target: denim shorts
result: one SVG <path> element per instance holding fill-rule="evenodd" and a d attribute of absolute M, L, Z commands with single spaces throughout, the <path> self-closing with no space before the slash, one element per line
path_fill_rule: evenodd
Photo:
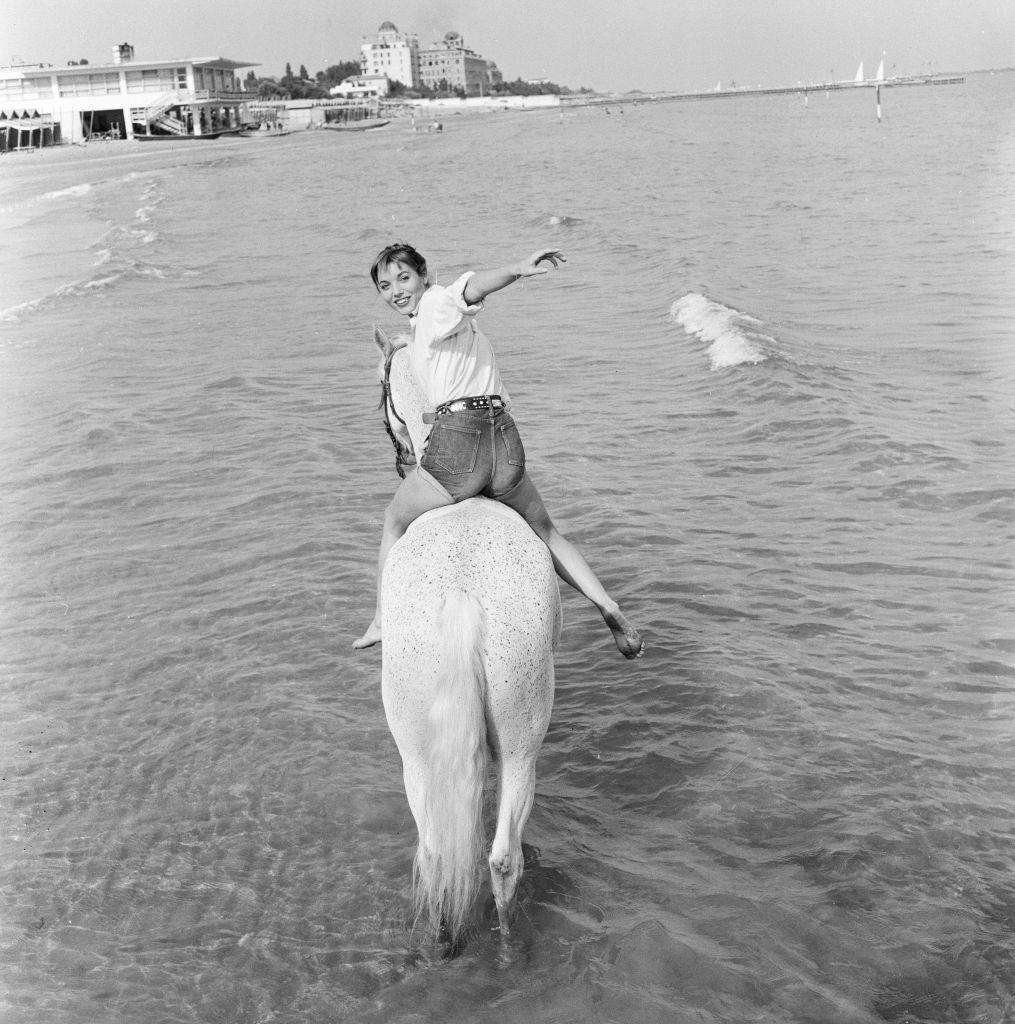
<path fill-rule="evenodd" d="M 437 417 L 419 465 L 443 486 L 455 502 L 479 495 L 495 498 L 505 495 L 519 483 L 525 474 L 525 454 L 516 425 L 507 410 L 484 409 L 449 413 Z"/>

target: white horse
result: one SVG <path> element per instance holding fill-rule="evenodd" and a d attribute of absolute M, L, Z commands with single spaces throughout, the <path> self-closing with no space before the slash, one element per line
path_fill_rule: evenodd
<path fill-rule="evenodd" d="M 482 810 L 489 758 L 496 764 L 498 783 L 497 822 L 488 862 L 501 933 L 507 935 L 510 909 L 523 866 L 521 838 L 534 798 L 536 759 L 551 715 L 554 681 L 553 654 L 561 628 L 560 592 L 549 550 L 517 513 L 501 503 L 478 497 L 428 512 L 415 521 L 388 554 L 382 581 L 382 696 L 388 724 L 401 755 L 406 793 L 419 835 L 414 867 L 417 915 L 427 914 L 434 929 L 456 944 L 478 892 L 480 861 L 487 845 Z M 427 431 L 421 418 L 428 406 L 405 349 L 375 327 L 375 339 L 382 352 L 385 416 L 398 441 L 421 456 Z"/>

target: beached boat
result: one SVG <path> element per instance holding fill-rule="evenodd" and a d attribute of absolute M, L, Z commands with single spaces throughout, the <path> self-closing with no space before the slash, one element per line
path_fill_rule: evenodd
<path fill-rule="evenodd" d="M 277 129 L 273 128 L 261 127 L 263 128 L 247 128 L 240 130 L 239 135 L 245 138 L 256 138 L 260 139 L 273 138 L 283 136 L 290 134 L 288 129 L 281 128 Z"/>
<path fill-rule="evenodd" d="M 238 136 L 243 130 L 239 128 L 227 128 L 199 135 L 195 134 L 177 134 L 173 133 L 159 134 L 150 134 L 134 133 L 134 141 L 153 142 L 167 142 L 213 140 L 221 137 Z"/>
<path fill-rule="evenodd" d="M 376 118 L 374 119 L 366 119 L 347 121 L 325 123 L 322 127 L 329 130 L 346 132 L 355 131 L 363 131 L 381 128 L 390 123 L 390 120 Z"/>

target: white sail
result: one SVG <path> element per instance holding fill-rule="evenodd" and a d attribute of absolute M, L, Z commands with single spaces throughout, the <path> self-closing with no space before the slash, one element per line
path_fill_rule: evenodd
<path fill-rule="evenodd" d="M 876 76 L 877 81 L 885 81 L 885 62 L 883 56 L 879 64 Z"/>
<path fill-rule="evenodd" d="M 857 84 L 864 82 L 863 64 L 862 60 L 855 75 L 854 82 Z"/>

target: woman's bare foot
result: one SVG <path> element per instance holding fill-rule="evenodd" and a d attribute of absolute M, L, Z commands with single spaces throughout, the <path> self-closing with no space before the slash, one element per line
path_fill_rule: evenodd
<path fill-rule="evenodd" d="M 353 643 L 353 649 L 362 649 L 373 646 L 381 642 L 382 636 L 380 626 L 373 620 L 364 635 Z"/>
<path fill-rule="evenodd" d="M 601 610 L 604 620 L 613 634 L 616 645 L 625 658 L 632 659 L 641 657 L 644 653 L 644 642 L 639 634 L 620 611 L 618 606 L 613 608 Z"/>

